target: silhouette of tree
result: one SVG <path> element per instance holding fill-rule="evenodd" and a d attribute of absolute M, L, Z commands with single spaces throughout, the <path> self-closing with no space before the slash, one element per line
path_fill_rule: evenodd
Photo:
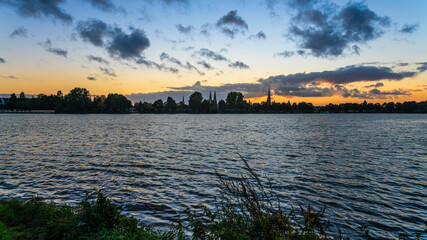
<path fill-rule="evenodd" d="M 162 100 L 160 99 L 156 100 L 153 104 L 154 112 L 157 113 L 163 113 L 164 105 Z"/>
<path fill-rule="evenodd" d="M 70 93 L 65 96 L 65 112 L 72 113 L 85 113 L 89 112 L 89 109 L 91 109 L 91 103 L 92 103 L 89 97 L 89 95 L 90 95 L 88 90 L 84 88 L 80 88 L 76 87 L 70 91 Z"/>
<path fill-rule="evenodd" d="M 190 95 L 189 102 L 190 109 L 194 112 L 198 112 L 201 108 L 201 104 L 203 100 L 202 94 L 199 92 L 195 92 Z"/>
<path fill-rule="evenodd" d="M 175 101 L 172 97 L 168 97 L 166 103 L 166 111 L 170 113 L 172 113 L 176 112 L 176 109 L 177 105 Z"/>
<path fill-rule="evenodd" d="M 115 93 L 113 94 L 110 93 L 105 100 L 105 104 L 107 112 L 112 113 L 127 113 L 132 106 L 132 104 L 130 100 L 129 100 L 123 95 Z"/>

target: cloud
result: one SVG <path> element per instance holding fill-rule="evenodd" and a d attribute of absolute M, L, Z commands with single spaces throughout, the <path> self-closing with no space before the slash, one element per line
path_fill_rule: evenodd
<path fill-rule="evenodd" d="M 208 49 L 204 48 L 203 48 L 198 51 L 195 53 L 199 54 L 199 55 L 215 61 L 228 61 L 228 59 L 222 55 L 214 52 Z"/>
<path fill-rule="evenodd" d="M 92 76 L 88 76 L 87 79 L 91 81 L 96 81 L 96 78 Z"/>
<path fill-rule="evenodd" d="M 188 101 L 189 97 L 193 92 L 194 91 L 160 91 L 162 92 L 141 93 L 133 93 L 125 96 L 129 99 L 134 102 L 140 102 L 138 101 L 144 102 L 148 102 L 152 103 L 157 100 L 161 99 L 164 101 L 166 101 L 168 97 L 172 97 L 176 102 L 181 101 L 183 97 L 188 105 Z"/>
<path fill-rule="evenodd" d="M 150 45 L 150 41 L 146 36 L 144 30 L 131 28 L 131 33 L 127 34 L 120 29 L 120 28 L 115 27 L 112 34 L 113 38 L 109 44 L 107 50 L 111 56 L 117 56 L 123 59 L 140 58 L 143 50 L 147 49 Z"/>
<path fill-rule="evenodd" d="M 231 63 L 227 66 L 234 68 L 245 69 L 249 69 L 249 66 L 242 62 L 238 61 L 237 61 L 233 63 Z"/>
<path fill-rule="evenodd" d="M 261 78 L 255 83 L 248 83 L 226 84 L 219 86 L 203 86 L 198 82 L 192 86 L 178 87 L 171 87 L 171 89 L 179 91 L 215 91 L 226 94 L 231 91 L 240 91 L 247 97 L 258 97 L 265 96 L 269 86 L 275 95 L 294 97 L 329 97 L 335 95 L 339 95 L 344 97 L 363 98 L 370 98 L 405 95 L 411 94 L 410 92 L 401 90 L 381 92 L 373 91 L 368 92 L 355 89 L 347 89 L 345 86 L 350 83 L 359 82 L 385 80 L 392 81 L 414 76 L 417 72 L 394 72 L 389 68 L 377 66 L 349 66 L 330 71 L 304 73 L 300 73 L 285 75 L 272 76 L 265 79 Z M 376 87 L 382 85 L 377 83 Z"/>
<path fill-rule="evenodd" d="M 275 54 L 275 56 L 278 56 L 286 58 L 293 56 L 295 53 L 294 51 L 290 51 L 284 50 L 285 51 Z"/>
<path fill-rule="evenodd" d="M 195 28 L 191 25 L 187 25 L 189 26 L 185 27 L 181 24 L 177 24 L 176 26 L 179 32 L 184 33 L 182 34 L 187 34 L 191 33 L 194 29 Z"/>
<path fill-rule="evenodd" d="M 10 35 L 10 38 L 14 38 L 19 37 L 27 38 L 28 36 L 28 30 L 26 28 L 22 27 L 19 27 L 13 31 Z"/>
<path fill-rule="evenodd" d="M 377 89 L 373 89 L 369 91 L 370 94 L 378 96 L 382 96 L 397 95 L 409 95 L 411 94 L 407 91 L 400 90 L 386 91 L 381 91 Z"/>
<path fill-rule="evenodd" d="M 155 68 L 161 71 L 170 72 L 175 74 L 179 73 L 179 70 L 175 68 L 171 67 L 168 67 L 163 64 L 159 64 L 153 61 L 148 60 L 142 57 L 135 59 L 135 63 L 139 64 L 149 68 Z"/>
<path fill-rule="evenodd" d="M 385 80 L 390 81 L 403 79 L 405 77 L 413 77 L 417 72 L 394 72 L 389 68 L 378 66 L 351 66 L 353 65 L 330 71 L 314 72 L 272 76 L 265 79 L 261 78 L 256 83 L 243 83 L 225 84 L 218 86 L 205 86 L 199 81 L 190 86 L 176 87 L 169 87 L 170 90 L 153 93 L 135 93 L 128 96 L 134 101 L 139 101 L 139 100 L 151 102 L 160 98 L 165 100 L 169 95 L 177 99 L 181 99 L 183 95 L 187 97 L 196 90 L 207 96 L 210 91 L 216 91 L 219 99 L 224 99 L 229 92 L 234 91 L 242 92 L 246 98 L 265 96 L 270 86 L 274 95 L 289 97 L 322 97 L 341 96 L 347 98 L 372 99 L 379 99 L 394 98 L 406 95 L 410 95 L 412 91 L 419 91 L 417 90 L 409 90 L 397 89 L 390 91 L 381 91 L 376 88 L 381 87 L 383 83 L 377 83 L 371 86 L 376 87 L 368 91 L 360 90 L 356 88 L 348 89 L 346 85 L 356 82 Z"/>
<path fill-rule="evenodd" d="M 89 19 L 85 21 L 79 21 L 77 25 L 76 29 L 81 38 L 85 41 L 87 41 L 91 43 L 96 46 L 100 47 L 104 45 L 104 39 L 106 35 L 107 37 L 109 27 L 107 24 L 100 20 L 96 19 Z"/>
<path fill-rule="evenodd" d="M 418 63 L 418 65 L 421 65 L 416 69 L 421 72 L 425 72 L 427 69 L 427 62 L 421 62 L 423 63 Z"/>
<path fill-rule="evenodd" d="M 380 82 L 378 82 L 378 83 L 366 86 L 364 87 L 367 88 L 376 88 L 384 86 L 384 84 Z"/>
<path fill-rule="evenodd" d="M 13 75 L 8 75 L 10 76 L 0 76 L 1 78 L 8 79 L 19 79 L 17 77 Z"/>
<path fill-rule="evenodd" d="M 84 0 L 88 2 L 92 5 L 92 6 L 104 11 L 108 11 L 107 12 L 115 10 L 116 8 L 115 6 L 111 0 Z"/>
<path fill-rule="evenodd" d="M 168 55 L 167 53 L 163 52 L 160 56 L 160 60 L 166 60 L 178 65 L 183 68 L 187 69 L 188 70 L 192 70 L 196 71 L 199 75 L 205 75 L 205 73 L 204 73 L 197 68 L 193 65 L 188 62 L 187 62 L 184 64 L 179 60 L 175 58 Z"/>
<path fill-rule="evenodd" d="M 54 48 L 53 49 L 52 44 L 50 39 L 47 39 L 46 42 L 40 42 L 39 45 L 44 47 L 46 51 L 57 55 L 60 56 L 67 58 L 68 56 L 68 51 L 63 49 L 58 48 Z"/>
<path fill-rule="evenodd" d="M 210 35 L 210 33 L 209 33 L 212 28 L 212 25 L 208 23 L 205 24 L 201 26 L 200 34 L 204 35 L 205 37 L 209 37 Z"/>
<path fill-rule="evenodd" d="M 167 4 L 175 4 L 173 3 L 180 4 L 184 4 L 188 3 L 188 0 L 160 0 L 163 2 Z"/>
<path fill-rule="evenodd" d="M 222 32 L 229 36 L 229 37 L 234 38 L 234 35 L 240 32 L 244 34 L 247 29 L 248 31 L 248 25 L 245 20 L 244 20 L 239 16 L 237 14 L 237 10 L 233 10 L 235 11 L 231 11 L 219 19 L 216 24 L 217 27 L 221 28 Z"/>
<path fill-rule="evenodd" d="M 210 64 L 205 61 L 200 61 L 196 64 L 198 64 L 204 67 L 205 69 L 210 70 L 214 70 L 214 67 Z"/>
<path fill-rule="evenodd" d="M 114 71 L 114 70 L 110 68 L 106 68 L 100 67 L 98 68 L 105 74 L 103 75 L 107 75 L 113 77 L 117 77 L 117 76 Z"/>
<path fill-rule="evenodd" d="M 385 28 L 390 26 L 390 19 L 387 17 L 381 17 L 369 9 L 365 4 L 361 3 L 350 2 L 344 7 L 340 9 L 317 4 L 318 1 L 299 0 L 301 1 L 292 1 L 290 5 L 297 10 L 297 14 L 292 18 L 291 25 L 288 36 L 297 43 L 300 49 L 307 50 L 313 55 L 317 57 L 336 57 L 342 55 L 347 49 L 351 49 L 356 53 L 360 52 L 357 44 L 364 44 L 382 36 Z M 327 5 L 328 1 L 322 1 Z"/>
<path fill-rule="evenodd" d="M 407 24 L 403 25 L 403 27 L 398 31 L 404 34 L 410 34 L 415 32 L 419 27 L 419 23 L 415 23 L 417 24 Z"/>
<path fill-rule="evenodd" d="M 103 64 L 108 65 L 109 63 L 108 61 L 100 57 L 95 56 L 91 55 L 89 55 L 88 54 L 87 59 L 92 62 L 93 61 Z"/>
<path fill-rule="evenodd" d="M 383 80 L 400 80 L 407 77 L 412 77 L 418 72 L 395 72 L 390 68 L 386 67 L 374 66 L 363 66 L 352 65 L 345 67 L 341 68 L 331 71 L 315 72 L 307 73 L 300 73 L 285 75 L 279 75 L 262 80 L 267 84 L 279 83 L 294 84 L 294 83 L 301 84 L 306 84 L 315 81 L 326 82 L 332 84 L 346 84 L 356 82 L 363 82 Z"/>
<path fill-rule="evenodd" d="M 57 20 L 61 21 L 64 23 L 71 23 L 73 19 L 71 15 L 68 14 L 58 6 L 66 1 L 64 0 L 2 0 L 1 3 L 5 4 L 14 9 L 22 16 L 27 17 L 31 17 L 38 18 L 43 16 L 52 18 L 54 21 Z"/>
<path fill-rule="evenodd" d="M 6 63 L 6 60 L 5 59 L 0 57 L 0 63 Z"/>
<path fill-rule="evenodd" d="M 266 38 L 266 34 L 262 31 L 258 32 L 257 34 L 249 36 L 249 39 L 260 39 L 265 40 Z"/>

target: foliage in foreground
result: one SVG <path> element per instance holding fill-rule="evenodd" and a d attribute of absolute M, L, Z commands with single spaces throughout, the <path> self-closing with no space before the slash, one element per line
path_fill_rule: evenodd
<path fill-rule="evenodd" d="M 220 199 L 214 209 L 209 209 L 203 205 L 199 210 L 188 211 L 186 221 L 180 222 L 166 231 L 160 231 L 143 225 L 133 218 L 121 215 L 122 207 L 113 203 L 99 191 L 87 195 L 85 199 L 76 207 L 64 205 L 59 206 L 46 202 L 41 197 L 35 197 L 27 201 L 16 200 L 0 201 L 0 240 L 31 239 L 127 239 L 174 239 L 178 240 L 191 239 L 211 240 L 218 239 L 239 239 L 280 240 L 284 239 L 301 240 L 346 239 L 349 237 L 342 237 L 339 231 L 335 233 L 328 231 L 330 223 L 324 220 L 324 209 L 316 211 L 309 207 L 305 208 L 301 207 L 298 214 L 294 211 L 285 213 L 271 187 L 265 188 L 258 175 L 242 157 L 246 174 L 237 179 L 233 179 L 217 174 L 219 181 L 218 185 L 221 191 Z M 417 233 L 412 235 L 401 234 L 397 237 L 402 240 L 421 239 L 423 233 Z M 374 239 L 366 228 L 362 228 L 366 239 Z"/>

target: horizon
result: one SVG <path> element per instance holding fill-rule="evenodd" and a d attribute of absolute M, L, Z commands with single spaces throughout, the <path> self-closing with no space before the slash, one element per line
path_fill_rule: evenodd
<path fill-rule="evenodd" d="M 60 89 L 64 94 L 76 86 L 88 89 L 92 95 L 122 94 L 134 102 L 144 101 L 151 102 L 169 95 L 178 101 L 197 90 L 203 94 L 216 91 L 219 99 L 224 99 L 227 93 L 233 91 L 242 92 L 247 100 L 260 103 L 267 98 L 267 87 L 271 86 L 273 102 L 310 102 L 317 106 L 344 103 L 379 103 L 386 102 L 425 101 L 427 94 L 427 65 L 425 40 L 427 36 L 427 19 L 423 17 L 427 2 L 410 1 L 403 5 L 396 1 L 371 1 L 353 2 L 333 0 L 244 1 L 198 2 L 190 0 L 134 1 L 124 3 L 113 0 L 94 1 L 94 0 L 39 2 L 0 0 L 0 20 L 4 26 L 0 31 L 0 81 L 2 94 L 24 92 L 29 95 L 54 94 Z"/>

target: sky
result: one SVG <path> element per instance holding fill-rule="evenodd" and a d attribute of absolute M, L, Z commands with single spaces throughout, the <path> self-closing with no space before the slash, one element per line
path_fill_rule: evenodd
<path fill-rule="evenodd" d="M 59 90 L 67 94 L 73 87 L 85 87 L 94 95 L 123 94 L 133 101 L 153 101 L 171 96 L 178 101 L 199 90 L 206 99 L 210 91 L 216 91 L 218 98 L 224 98 L 229 91 L 241 91 L 246 99 L 256 102 L 265 101 L 269 87 L 273 96 L 273 101 L 310 102 L 316 105 L 353 102 L 427 101 L 427 18 L 425 14 L 427 1 L 413 0 L 376 0 L 354 1 L 327 0 L 77 0 L 0 0 L 0 94 L 23 93 L 30 94 L 54 94 Z"/>

